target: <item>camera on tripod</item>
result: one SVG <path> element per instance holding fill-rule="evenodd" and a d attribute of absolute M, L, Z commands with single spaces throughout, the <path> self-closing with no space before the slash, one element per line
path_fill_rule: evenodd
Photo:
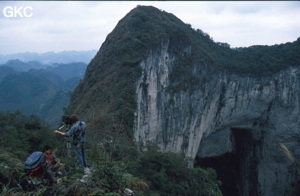
<path fill-rule="evenodd" d="M 63 115 L 62 118 L 61 122 L 65 124 L 66 126 L 70 126 L 72 123 L 70 117 L 67 115 Z"/>
<path fill-rule="evenodd" d="M 59 130 L 63 128 L 64 127 L 65 127 L 65 131 L 68 131 L 72 125 L 72 122 L 69 116 L 67 115 L 63 115 L 61 119 L 61 123 L 63 124 L 62 127 L 59 128 Z M 70 148 L 71 150 L 71 142 L 72 138 L 68 136 L 65 136 L 64 139 L 64 145 L 66 150 L 64 154 L 66 155 L 64 156 L 70 157 L 71 155 Z"/>

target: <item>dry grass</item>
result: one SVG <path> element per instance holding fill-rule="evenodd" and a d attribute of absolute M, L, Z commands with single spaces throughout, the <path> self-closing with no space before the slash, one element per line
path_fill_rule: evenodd
<path fill-rule="evenodd" d="M 283 149 L 285 154 L 293 163 L 294 165 L 296 163 L 293 156 L 292 155 L 288 149 L 284 144 L 280 143 L 279 144 L 282 149 Z"/>
<path fill-rule="evenodd" d="M 288 158 L 289 159 L 291 160 L 297 171 L 298 175 L 300 175 L 300 171 L 298 165 L 293 156 L 286 146 L 284 144 L 280 143 L 279 144 L 282 149 L 283 149 L 284 153 Z"/>

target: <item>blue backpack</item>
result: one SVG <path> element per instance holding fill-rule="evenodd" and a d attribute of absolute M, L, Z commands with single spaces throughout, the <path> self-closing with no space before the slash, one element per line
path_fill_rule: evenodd
<path fill-rule="evenodd" d="M 35 151 L 37 152 L 34 152 L 30 155 L 28 157 L 23 166 L 24 169 L 29 170 L 34 169 L 39 166 L 41 161 L 41 157 L 43 154 L 43 153 L 39 151 Z"/>
<path fill-rule="evenodd" d="M 81 137 L 84 137 L 85 133 L 85 131 L 83 127 L 82 127 L 84 124 L 84 122 L 80 121 L 80 122 L 77 129 L 74 133 L 73 139 L 79 141 Z"/>

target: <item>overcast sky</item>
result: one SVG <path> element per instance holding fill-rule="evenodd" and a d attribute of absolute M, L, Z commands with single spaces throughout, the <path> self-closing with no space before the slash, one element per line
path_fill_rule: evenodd
<path fill-rule="evenodd" d="M 148 2 L 144 1 L 115 1 L 101 2 L 69 1 L 51 2 L 36 1 L 32 2 L 28 1 L 0 1 L 0 7 L 1 11 L 0 20 L 0 54 L 9 54 L 23 52 L 36 52 L 41 53 L 51 51 L 57 52 L 67 50 L 98 50 L 108 34 L 113 30 L 119 20 L 124 17 L 127 13 L 138 5 L 151 5 L 165 11 L 173 14 L 186 23 L 191 24 L 194 29 L 200 29 L 208 34 L 217 42 L 225 42 L 231 45 L 231 47 L 247 47 L 253 45 L 272 45 L 295 41 L 300 35 L 300 1 L 295 1 L 279 2 L 275 1 L 259 2 L 260 1 L 238 2 L 213 2 L 209 1 L 205 2 L 152 1 Z M 32 8 L 27 10 L 26 14 L 32 14 L 32 16 L 27 18 L 16 17 L 10 18 L 6 17 L 8 9 L 4 9 L 8 6 L 17 8 L 28 6 Z"/>

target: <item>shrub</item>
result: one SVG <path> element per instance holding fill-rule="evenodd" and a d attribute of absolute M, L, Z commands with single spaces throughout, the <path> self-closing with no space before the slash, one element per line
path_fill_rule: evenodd
<path fill-rule="evenodd" d="M 206 195 L 217 196 L 221 196 L 222 194 L 219 188 L 221 182 L 217 180 L 217 176 L 215 170 L 211 169 L 193 168 L 188 168 L 184 157 L 175 153 L 168 152 L 168 153 L 159 152 L 154 150 L 151 150 L 141 155 L 134 168 L 131 168 L 131 172 L 143 179 L 149 184 L 149 190 L 145 191 L 149 194 L 157 193 L 163 195 L 193 195 L 197 196 Z"/>

